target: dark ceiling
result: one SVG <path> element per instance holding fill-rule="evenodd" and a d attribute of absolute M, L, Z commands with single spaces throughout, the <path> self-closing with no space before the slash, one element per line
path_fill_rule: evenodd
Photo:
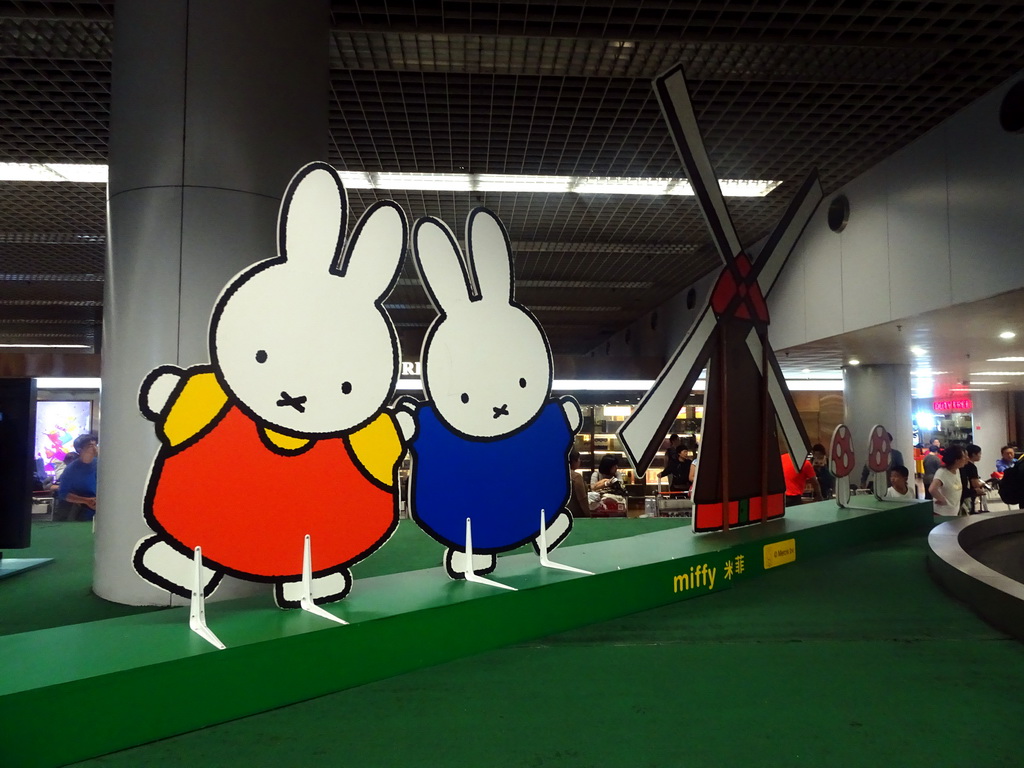
<path fill-rule="evenodd" d="M 578 0 L 574 2 L 493 2 L 430 0 L 338 0 L 332 3 L 330 161 L 343 170 L 678 177 L 682 174 L 649 81 L 675 62 L 684 62 L 707 146 L 720 178 L 782 180 L 782 186 L 764 198 L 727 200 L 741 238 L 748 244 L 770 231 L 800 180 L 816 166 L 828 194 L 1024 68 L 1024 2 L 736 2 Z M 518 298 L 537 312 L 558 354 L 582 354 L 718 265 L 694 198 L 655 196 L 397 191 L 391 194 L 412 216 L 439 215 L 460 232 L 467 211 L 481 203 L 495 210 L 509 227 L 517 258 Z M 1 97 L 0 162 L 106 163 L 114 2 L 11 2 L 0 2 Z M 98 343 L 102 319 L 105 239 L 105 190 L 102 184 L 0 182 L 0 343 Z M 391 298 L 392 314 L 407 338 L 420 332 L 434 316 L 421 289 L 406 279 Z M 349 192 L 357 214 L 377 193 Z"/>

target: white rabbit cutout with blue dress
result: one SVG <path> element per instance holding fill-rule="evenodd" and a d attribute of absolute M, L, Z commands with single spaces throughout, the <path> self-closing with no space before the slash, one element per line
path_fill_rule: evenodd
<path fill-rule="evenodd" d="M 494 570 L 496 554 L 536 540 L 540 533 L 540 512 L 544 509 L 549 551 L 568 535 L 573 521 L 565 506 L 569 496 L 568 455 L 581 422 L 580 408 L 572 397 L 552 398 L 553 369 L 549 343 L 537 319 L 514 298 L 513 258 L 508 235 L 496 215 L 480 207 L 471 212 L 467 221 L 468 254 L 464 255 L 450 229 L 441 221 L 427 217 L 417 222 L 413 238 L 415 262 L 426 291 L 439 314 L 427 332 L 421 356 L 426 401 L 407 406 L 415 410 L 416 432 L 408 446 L 413 460 L 409 498 L 412 517 L 423 530 L 448 548 L 445 565 L 452 578 L 464 577 L 466 570 L 452 563 L 466 548 L 466 519 L 471 519 L 474 555 L 484 555 L 482 563 L 475 558 L 472 570 L 480 575 Z M 524 467 L 520 483 L 491 491 L 485 479 L 497 472 L 512 478 L 516 467 Z M 454 494 L 451 477 L 478 478 L 475 492 Z"/>

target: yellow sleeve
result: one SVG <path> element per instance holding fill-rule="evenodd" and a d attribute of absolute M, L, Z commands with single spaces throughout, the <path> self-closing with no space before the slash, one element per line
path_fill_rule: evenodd
<path fill-rule="evenodd" d="M 173 403 L 163 423 L 162 428 L 167 441 L 172 447 L 181 444 L 197 434 L 211 422 L 224 408 L 227 403 L 227 396 L 219 384 L 214 373 L 208 372 L 191 375 Z"/>
<path fill-rule="evenodd" d="M 354 457 L 370 475 L 384 485 L 390 487 L 393 483 L 393 469 L 403 450 L 394 419 L 390 413 L 383 413 L 365 427 L 349 436 L 349 441 Z"/>

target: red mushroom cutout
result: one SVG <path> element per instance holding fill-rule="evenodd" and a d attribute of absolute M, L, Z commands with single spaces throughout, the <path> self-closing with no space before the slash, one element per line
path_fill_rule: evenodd
<path fill-rule="evenodd" d="M 835 429 L 831 439 L 829 468 L 830 472 L 836 479 L 836 498 L 840 507 L 846 507 L 849 503 L 851 493 L 849 478 L 856 465 L 856 459 L 853 447 L 852 434 L 849 428 L 844 424 L 839 424 Z"/>
<path fill-rule="evenodd" d="M 889 468 L 891 457 L 891 443 L 886 428 L 880 424 L 872 427 L 869 440 L 867 466 L 872 473 L 871 478 L 874 490 L 874 496 L 880 500 L 884 499 L 885 491 L 888 485 L 886 474 Z"/>

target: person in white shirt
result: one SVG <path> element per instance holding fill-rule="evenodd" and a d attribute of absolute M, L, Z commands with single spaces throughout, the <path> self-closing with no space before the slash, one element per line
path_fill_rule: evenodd
<path fill-rule="evenodd" d="M 942 451 L 942 466 L 937 470 L 929 488 L 933 501 L 933 510 L 936 515 L 955 516 L 959 514 L 962 486 L 959 470 L 967 462 L 967 458 L 962 448 L 954 445 L 948 447 Z"/>
<path fill-rule="evenodd" d="M 892 500 L 905 501 L 912 501 L 916 499 L 916 494 L 915 490 L 909 487 L 909 471 L 907 467 L 900 465 L 896 465 L 890 470 L 889 477 L 890 486 L 887 489 L 884 498 Z"/>

